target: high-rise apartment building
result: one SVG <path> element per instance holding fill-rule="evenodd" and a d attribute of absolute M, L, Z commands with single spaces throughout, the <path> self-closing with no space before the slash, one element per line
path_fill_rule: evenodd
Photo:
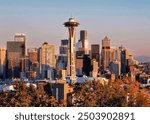
<path fill-rule="evenodd" d="M 76 22 L 74 18 L 70 18 L 69 21 L 64 23 L 65 27 L 67 27 L 69 31 L 69 52 L 68 56 L 69 60 L 67 63 L 67 68 L 68 76 L 70 76 L 70 82 L 71 84 L 76 82 L 76 68 L 75 64 L 76 54 L 76 43 L 75 36 L 76 38 L 75 34 L 76 36 L 75 28 L 78 27 L 79 24 L 80 23 Z"/>
<path fill-rule="evenodd" d="M 43 44 L 40 48 L 40 70 L 42 78 L 47 78 L 47 73 L 49 68 L 54 68 L 56 63 L 55 58 L 55 49 L 54 45 L 50 45 L 46 42 L 44 43 Z"/>
<path fill-rule="evenodd" d="M 2 48 L 0 48 L 0 79 L 4 79 L 6 75 L 5 76 L 6 72 L 6 49 Z"/>
<path fill-rule="evenodd" d="M 107 69 L 109 65 L 110 61 L 110 39 L 107 37 L 105 37 L 102 41 L 102 45 L 101 58 L 101 62 L 103 69 Z"/>
<path fill-rule="evenodd" d="M 25 71 L 25 50 L 26 46 L 25 48 L 26 39 L 25 36 L 26 38 L 25 34 L 20 33 L 16 33 L 18 34 L 15 34 L 14 41 L 8 41 L 7 44 L 7 65 L 8 63 L 7 70 L 7 78 L 18 78 L 20 77 L 20 73 Z"/>

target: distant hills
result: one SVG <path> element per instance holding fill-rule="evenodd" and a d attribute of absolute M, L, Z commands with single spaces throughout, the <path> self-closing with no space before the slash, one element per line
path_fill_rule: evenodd
<path fill-rule="evenodd" d="M 134 58 L 138 61 L 143 63 L 144 62 L 150 62 L 150 56 L 137 56 Z"/>

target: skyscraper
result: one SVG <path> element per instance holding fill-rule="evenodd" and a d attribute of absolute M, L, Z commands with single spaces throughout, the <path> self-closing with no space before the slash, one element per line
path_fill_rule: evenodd
<path fill-rule="evenodd" d="M 24 41 L 26 41 L 26 37 L 25 34 L 21 33 L 16 33 L 14 37 L 14 41 L 26 42 Z"/>
<path fill-rule="evenodd" d="M 50 45 L 46 42 L 44 43 L 43 44 L 40 49 L 40 70 L 42 77 L 43 78 L 47 78 L 47 73 L 48 75 L 47 71 L 48 73 L 48 69 L 56 67 L 55 66 L 55 62 L 56 64 L 55 59 L 55 49 L 54 45 Z"/>
<path fill-rule="evenodd" d="M 68 76 L 70 76 L 70 83 L 75 83 L 76 79 L 76 68 L 75 64 L 76 54 L 76 46 L 75 37 L 76 33 L 75 31 L 75 27 L 78 27 L 79 23 L 75 21 L 75 20 L 74 18 L 70 18 L 69 21 L 64 23 L 65 27 L 68 27 L 69 31 L 69 52 L 68 56 L 70 61 L 69 60 L 67 64 Z"/>
<path fill-rule="evenodd" d="M 83 51 L 77 51 L 76 58 L 76 75 L 78 76 L 82 76 L 83 74 L 82 70 L 83 66 L 83 63 L 84 53 L 81 52 Z M 80 52 L 82 53 L 79 53 Z"/>
<path fill-rule="evenodd" d="M 61 46 L 59 48 L 60 53 L 59 54 L 57 61 L 57 69 L 62 70 L 67 70 L 67 62 L 69 61 L 68 58 L 69 60 L 68 56 L 68 52 L 69 54 L 68 49 L 68 40 L 61 40 Z"/>
<path fill-rule="evenodd" d="M 109 65 L 110 61 L 110 39 L 108 39 L 107 35 L 102 41 L 102 46 L 101 57 L 101 61 L 103 69 L 107 69 Z"/>
<path fill-rule="evenodd" d="M 120 57 L 121 53 L 120 55 L 120 49 L 116 47 L 111 47 L 110 50 L 110 62 L 115 61 L 120 61 L 121 59 L 121 55 Z"/>
<path fill-rule="evenodd" d="M 26 62 L 27 62 L 27 64 L 26 69 L 27 67 L 26 71 L 27 69 L 29 74 L 30 73 L 32 76 L 34 72 L 35 75 L 34 76 L 38 78 L 40 77 L 40 73 L 39 69 L 40 71 L 39 64 L 39 49 L 35 48 L 29 48 L 27 49 L 28 57 L 28 58 Z M 31 75 L 30 77 L 32 77 Z"/>
<path fill-rule="evenodd" d="M 87 31 L 85 30 L 81 30 L 80 33 L 80 41 L 82 44 L 82 48 L 85 54 L 87 51 Z"/>
<path fill-rule="evenodd" d="M 88 42 L 87 37 L 87 31 L 85 30 L 81 30 L 80 33 L 80 38 L 77 43 L 76 49 L 77 51 L 81 51 L 85 54 L 87 54 L 87 46 L 88 48 L 87 44 L 88 46 L 87 40 Z"/>
<path fill-rule="evenodd" d="M 84 55 L 83 60 L 83 66 L 82 71 L 84 75 L 89 76 L 90 76 L 92 69 L 92 67 L 90 55 L 86 55 L 88 54 Z"/>
<path fill-rule="evenodd" d="M 115 74 L 115 76 L 119 76 L 121 73 L 121 65 L 120 61 L 116 61 L 118 60 L 115 61 L 111 61 L 109 64 L 109 69 L 112 74 Z"/>
<path fill-rule="evenodd" d="M 19 78 L 20 76 L 20 72 L 24 72 L 25 70 L 25 47 L 26 49 L 25 44 L 26 40 L 25 36 L 26 38 L 25 34 L 20 33 L 16 33 L 14 39 L 14 41 L 8 41 L 7 44 L 7 65 L 8 63 L 7 70 L 7 77 L 9 78 L 16 77 L 14 78 Z"/>
<path fill-rule="evenodd" d="M 28 54 L 28 57 L 31 65 L 37 64 L 38 62 L 38 49 L 36 48 L 28 48 L 27 50 Z"/>
<path fill-rule="evenodd" d="M 98 63 L 99 66 L 100 64 L 100 48 L 99 44 L 92 44 L 91 47 L 91 58 L 96 60 Z"/>
<path fill-rule="evenodd" d="M 98 73 L 98 62 L 94 59 L 93 58 L 92 65 L 92 77 L 97 77 Z"/>
<path fill-rule="evenodd" d="M 6 49 L 2 48 L 0 48 L 0 78 L 4 78 L 3 79 L 5 78 L 6 70 Z"/>
<path fill-rule="evenodd" d="M 121 55 L 121 74 L 127 74 L 129 70 L 128 67 L 129 51 L 128 53 L 127 49 L 125 49 L 125 48 L 121 46 L 119 49 L 120 49 Z"/>
<path fill-rule="evenodd" d="M 83 75 L 82 71 L 83 65 L 83 58 L 86 53 L 87 55 L 87 31 L 85 30 L 81 30 L 80 33 L 80 38 L 78 42 L 77 43 L 77 47 L 76 51 L 77 49 L 76 54 L 76 72 L 78 76 L 82 76 Z"/>

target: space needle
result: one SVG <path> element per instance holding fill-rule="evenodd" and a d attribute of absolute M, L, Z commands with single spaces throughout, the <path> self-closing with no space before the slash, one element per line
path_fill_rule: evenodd
<path fill-rule="evenodd" d="M 68 27 L 69 33 L 69 45 L 68 43 L 69 50 L 68 57 L 67 70 L 67 74 L 70 78 L 70 83 L 73 84 L 76 82 L 76 68 L 75 64 L 76 56 L 76 43 L 75 39 L 76 33 L 75 28 L 78 27 L 79 23 L 77 22 L 76 21 L 74 18 L 69 18 L 69 21 L 64 23 L 65 27 Z"/>

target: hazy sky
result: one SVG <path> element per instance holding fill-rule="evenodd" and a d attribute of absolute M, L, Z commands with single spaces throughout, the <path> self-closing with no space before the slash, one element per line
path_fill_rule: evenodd
<path fill-rule="evenodd" d="M 46 41 L 51 44 L 60 45 L 60 40 L 68 38 L 68 31 L 62 24 L 66 21 L 71 17 L 75 17 L 77 21 L 81 24 L 77 29 L 77 39 L 79 39 L 79 32 L 82 28 L 88 31 L 88 38 L 90 43 L 99 43 L 101 46 L 101 40 L 107 35 L 112 41 L 112 46 L 118 46 L 122 45 L 129 49 L 130 53 L 134 55 L 145 55 L 150 56 L 150 0 L 0 0 L 0 47 L 6 47 L 6 41 L 13 40 L 14 34 L 17 32 L 21 32 L 27 34 L 27 43 L 28 47 L 34 47 L 41 46 L 42 43 Z"/>

